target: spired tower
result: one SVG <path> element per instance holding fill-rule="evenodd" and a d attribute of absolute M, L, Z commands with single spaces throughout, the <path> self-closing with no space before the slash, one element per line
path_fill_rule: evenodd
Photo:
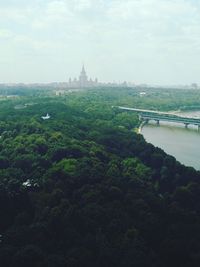
<path fill-rule="evenodd" d="M 80 87 L 87 87 L 88 83 L 88 79 L 85 69 L 84 64 L 82 67 L 82 70 L 80 74 L 79 79 Z"/>
<path fill-rule="evenodd" d="M 97 77 L 95 80 L 89 79 L 88 78 L 88 77 L 85 70 L 85 66 L 83 64 L 81 72 L 78 79 L 76 78 L 73 79 L 69 78 L 69 80 L 67 84 L 67 87 L 70 88 L 88 88 L 97 87 L 99 85 Z"/>

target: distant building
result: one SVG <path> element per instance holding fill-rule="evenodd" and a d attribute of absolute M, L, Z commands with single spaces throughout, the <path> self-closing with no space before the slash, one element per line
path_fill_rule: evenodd
<path fill-rule="evenodd" d="M 192 89 L 198 89 L 198 84 L 196 83 L 192 83 L 191 86 Z"/>
<path fill-rule="evenodd" d="M 56 90 L 55 92 L 56 96 L 61 96 L 65 95 L 65 90 Z"/>
<path fill-rule="evenodd" d="M 142 97 L 146 95 L 146 92 L 140 92 L 140 97 Z"/>
<path fill-rule="evenodd" d="M 87 75 L 86 73 L 84 65 L 83 64 L 81 72 L 78 79 L 76 78 L 73 79 L 69 78 L 69 82 L 67 83 L 67 87 L 72 88 L 82 88 L 95 87 L 99 85 L 98 80 L 96 77 L 93 81 L 91 78 L 89 80 Z"/>
<path fill-rule="evenodd" d="M 97 78 L 93 79 L 92 78 L 88 78 L 87 74 L 85 70 L 85 66 L 83 64 L 82 69 L 78 78 L 73 78 L 75 79 L 70 78 L 66 84 L 65 82 L 63 88 L 76 89 L 88 88 L 103 87 L 121 87 L 123 88 L 128 86 L 127 82 L 125 81 L 121 83 L 115 83 L 117 82 L 109 83 L 111 82 L 107 83 L 99 82 Z"/>

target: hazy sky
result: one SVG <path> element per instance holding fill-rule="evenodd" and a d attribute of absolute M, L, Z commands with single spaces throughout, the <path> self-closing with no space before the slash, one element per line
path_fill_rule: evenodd
<path fill-rule="evenodd" d="M 200 84 L 200 0 L 55 0 L 0 0 L 0 82 L 40 82 L 67 81 L 70 76 L 78 76 L 84 60 L 88 74 L 93 77 L 97 76 L 102 81 L 132 81 L 138 83 L 163 84 L 180 84 L 196 82 Z"/>

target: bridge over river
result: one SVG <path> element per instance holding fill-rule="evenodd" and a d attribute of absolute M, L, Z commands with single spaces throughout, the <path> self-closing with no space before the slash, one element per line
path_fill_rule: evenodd
<path fill-rule="evenodd" d="M 141 109 L 131 108 L 126 107 L 118 106 L 119 109 L 129 111 L 135 112 L 139 114 L 139 115 L 140 120 L 147 124 L 150 120 L 154 120 L 159 126 L 159 122 L 161 121 L 165 121 L 179 123 L 183 123 L 187 129 L 188 125 L 193 125 L 198 126 L 198 130 L 200 130 L 200 118 L 191 117 L 187 116 L 177 115 L 173 113 L 168 112 L 164 112 Z"/>

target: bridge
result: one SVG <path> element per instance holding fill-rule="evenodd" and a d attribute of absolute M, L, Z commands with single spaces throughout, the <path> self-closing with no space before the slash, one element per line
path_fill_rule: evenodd
<path fill-rule="evenodd" d="M 187 129 L 188 125 L 193 125 L 198 126 L 198 130 L 200 130 L 200 118 L 193 117 L 187 116 L 178 115 L 171 112 L 165 112 L 155 111 L 143 109 L 130 108 L 126 107 L 118 106 L 119 109 L 127 111 L 132 111 L 138 113 L 139 115 L 140 120 L 146 123 L 147 123 L 151 120 L 154 120 L 159 126 L 160 121 L 164 121 L 178 123 L 183 123 Z"/>

